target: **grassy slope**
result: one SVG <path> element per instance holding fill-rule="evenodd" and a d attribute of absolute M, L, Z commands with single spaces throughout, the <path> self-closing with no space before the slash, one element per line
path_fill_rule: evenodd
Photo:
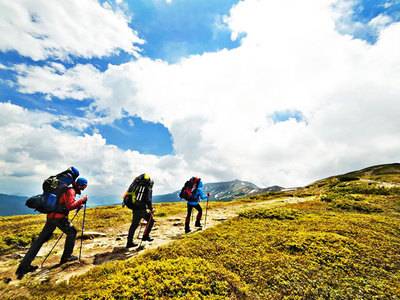
<path fill-rule="evenodd" d="M 398 188 L 381 188 L 375 183 L 369 183 L 354 179 L 332 177 L 289 194 L 296 196 L 319 195 L 320 200 L 271 209 L 260 209 L 244 212 L 240 216 L 201 233 L 192 235 L 163 247 L 149 251 L 140 256 L 126 261 L 109 263 L 94 269 L 88 274 L 72 279 L 68 284 L 31 286 L 31 295 L 40 298 L 46 295 L 50 298 L 86 298 L 183 299 L 205 298 L 210 299 L 242 298 L 255 299 L 294 299 L 299 298 L 318 299 L 399 299 L 400 291 L 400 192 Z M 396 167 L 396 171 L 381 175 L 384 181 L 400 182 Z M 272 196 L 260 195 L 255 199 L 264 199 Z"/>
<path fill-rule="evenodd" d="M 0 238 L 0 255 L 13 253 L 15 250 L 23 248 L 30 245 L 32 238 L 36 237 L 41 230 L 45 222 L 46 215 L 21 215 L 23 216 L 0 217 L 0 227 L 2 230 Z M 86 223 L 85 227 L 93 231 L 104 231 L 111 230 L 130 223 L 132 215 L 130 210 L 123 207 L 119 206 L 107 206 L 87 209 Z M 155 216 L 158 219 L 181 213 L 184 208 L 184 202 L 166 203 L 155 204 L 156 211 Z M 213 202 L 213 207 L 217 207 L 228 206 L 234 204 L 239 204 L 247 200 L 243 199 L 228 203 L 226 202 Z M 73 223 L 80 224 L 82 215 L 81 211 Z M 60 232 L 56 230 L 52 238 L 55 239 L 59 236 Z M 70 220 L 73 216 L 75 212 L 70 212 Z"/>

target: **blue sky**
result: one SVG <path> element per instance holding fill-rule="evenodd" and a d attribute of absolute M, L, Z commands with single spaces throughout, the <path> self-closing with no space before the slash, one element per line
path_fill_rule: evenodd
<path fill-rule="evenodd" d="M 286 0 L 253 1 L 249 0 L 109 0 L 89 1 L 77 0 L 61 1 L 28 0 L 21 2 L 3 1 L 0 12 L 0 57 L 0 136 L 7 138 L 0 148 L 0 179 L 6 183 L 0 191 L 12 193 L 23 186 L 34 188 L 40 185 L 40 178 L 67 164 L 77 164 L 96 181 L 96 195 L 107 195 L 117 185 L 122 190 L 125 184 L 118 178 L 145 171 L 153 172 L 160 180 L 159 191 L 168 192 L 178 189 L 189 173 L 207 178 L 207 182 L 230 180 L 236 178 L 251 181 L 261 186 L 275 185 L 294 186 L 337 172 L 346 171 L 384 160 L 393 161 L 399 152 L 394 140 L 400 125 L 395 124 L 400 118 L 392 108 L 397 100 L 398 60 L 400 1 L 337 0 L 334 7 L 325 2 Z M 373 139 L 387 147 L 366 150 Z M 33 176 L 17 177 L 13 174 L 26 174 L 27 165 Z M 258 169 L 261 160 L 269 168 Z M 314 157 L 321 157 L 321 162 L 314 164 Z M 309 144 L 319 145 L 310 150 Z M 41 139 L 48 134 L 49 141 Z M 83 144 L 85 151 L 78 151 Z"/>
<path fill-rule="evenodd" d="M 127 2 L 127 7 L 132 18 L 130 25 L 145 42 L 141 47 L 141 55 L 156 59 L 161 59 L 170 63 L 176 63 L 179 59 L 192 55 L 218 51 L 224 48 L 231 49 L 240 46 L 240 39 L 232 41 L 230 32 L 227 26 L 223 24 L 222 17 L 228 15 L 232 6 L 236 4 L 237 0 L 190 1 L 184 0 L 174 0 L 169 3 L 165 1 L 131 0 Z M 108 143 L 117 145 L 123 149 L 132 149 L 148 154 L 164 155 L 173 153 L 171 135 L 163 125 L 146 121 L 136 117 L 134 121 L 135 126 L 130 126 L 126 120 L 117 120 L 112 124 L 88 128 L 85 132 L 92 132 L 96 130 L 106 138 Z M 2 99 L 29 109 L 43 110 L 58 114 L 83 117 L 84 113 L 84 108 L 91 104 L 91 99 L 76 102 L 72 99 L 65 99 L 61 100 L 55 97 L 48 101 L 43 93 L 27 94 L 19 93 L 15 80 L 15 72 L 8 70 L 0 70 L 0 91 Z M 69 68 L 77 64 L 91 64 L 101 71 L 106 70 L 109 64 L 121 64 L 136 59 L 122 50 L 117 54 L 106 57 L 86 59 L 73 56 L 69 62 L 52 59 L 35 61 L 28 57 L 21 56 L 16 51 L 0 52 L 0 62 L 7 67 L 16 64 L 22 64 L 43 66 L 50 62 L 58 62 Z M 400 1 L 394 1 L 392 5 L 384 7 L 388 1 L 378 0 L 370 1 L 362 0 L 356 5 L 352 17 L 354 21 L 366 24 L 379 14 L 384 13 L 396 20 L 400 19 L 399 7 Z M 289 110 L 285 112 L 278 111 L 273 117 L 274 122 L 285 121 L 292 117 L 299 121 L 304 116 L 299 112 Z M 366 40 L 371 43 L 376 42 L 376 37 L 370 32 L 357 32 L 355 37 Z"/>
<path fill-rule="evenodd" d="M 232 41 L 230 37 L 231 33 L 222 21 L 223 16 L 228 15 L 230 8 L 239 1 L 237 0 L 187 1 L 180 0 L 169 3 L 165 1 L 133 0 L 126 3 L 132 18 L 130 25 L 145 42 L 141 47 L 141 55 L 155 59 L 161 59 L 170 63 L 176 63 L 180 59 L 187 56 L 220 50 L 224 48 L 231 49 L 240 46 L 240 39 Z M 173 153 L 171 133 L 162 124 L 149 122 L 138 117 L 133 117 L 134 126 L 129 125 L 126 119 L 117 120 L 113 124 L 90 127 L 83 133 L 90 133 L 96 131 L 106 138 L 107 143 L 115 145 L 125 150 L 129 149 L 134 150 L 147 154 L 164 155 Z M 59 99 L 53 96 L 50 100 L 46 99 L 46 95 L 38 93 L 32 94 L 19 93 L 15 81 L 15 71 L 0 69 L 0 94 L 2 99 L 29 109 L 44 110 L 56 114 L 84 117 L 84 108 L 91 104 L 92 100 L 76 101 L 72 99 Z M 62 63 L 66 68 L 70 68 L 77 64 L 91 64 L 101 71 L 106 70 L 109 64 L 117 65 L 136 59 L 131 55 L 123 51 L 111 56 L 87 59 L 74 56 L 68 61 L 63 61 L 56 59 L 50 59 L 39 61 L 35 61 L 28 57 L 21 56 L 17 51 L 0 52 L 0 63 L 6 66 L 11 66 L 15 64 L 24 64 L 38 66 L 44 66 L 50 62 Z M 15 84 L 10 86 L 11 81 Z"/>
<path fill-rule="evenodd" d="M 396 0 L 392 1 L 382 0 L 363 0 L 361 1 L 357 1 L 354 7 L 354 12 L 352 16 L 352 21 L 363 23 L 361 24 L 366 24 L 379 15 L 382 14 L 386 15 L 390 17 L 395 21 L 400 20 L 400 1 Z M 355 34 L 355 37 L 368 41 L 370 43 L 375 43 L 377 38 L 376 32 L 366 31 L 360 31 Z"/>

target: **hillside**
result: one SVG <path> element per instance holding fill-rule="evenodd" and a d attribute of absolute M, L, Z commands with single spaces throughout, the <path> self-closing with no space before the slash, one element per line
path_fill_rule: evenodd
<path fill-rule="evenodd" d="M 0 194 L 0 216 L 17 215 L 26 214 L 30 214 L 34 212 L 29 208 L 25 206 L 25 202 L 27 198 L 27 197 L 23 196 L 19 196 L 3 194 Z"/>
<path fill-rule="evenodd" d="M 400 285 L 400 165 L 394 164 L 378 166 L 320 180 L 304 188 L 285 192 L 273 192 L 244 198 L 239 201 L 216 203 L 214 209 L 220 213 L 237 210 L 239 215 L 222 222 L 214 220 L 214 225 L 206 230 L 186 236 L 177 236 L 175 241 L 146 251 L 127 259 L 109 263 L 93 268 L 87 274 L 71 278 L 68 283 L 49 278 L 40 284 L 35 280 L 42 273 L 36 272 L 17 284 L 13 281 L 2 285 L 3 297 L 64 298 L 82 298 L 185 299 L 390 299 L 399 299 Z M 91 210 L 88 228 L 94 228 L 108 224 L 121 224 L 128 221 L 129 214 L 119 208 L 109 208 L 110 213 L 106 219 L 106 208 Z M 175 219 L 177 223 L 181 222 L 184 214 L 178 204 L 169 204 L 158 211 L 161 227 L 165 219 Z M 15 217 L 2 220 L 6 238 L 11 226 L 21 220 Z M 31 226 L 41 226 L 38 219 Z M 4 253 L 11 253 L 9 248 Z M 1 261 L 6 261 L 4 254 Z"/>

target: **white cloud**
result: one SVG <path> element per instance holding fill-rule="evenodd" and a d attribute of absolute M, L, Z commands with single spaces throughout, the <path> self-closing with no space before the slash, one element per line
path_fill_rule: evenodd
<path fill-rule="evenodd" d="M 189 57 L 175 64 L 144 58 L 118 66 L 111 65 L 103 73 L 89 66 L 79 66 L 66 70 L 58 70 L 53 66 L 37 69 L 23 67 L 19 82 L 25 92 L 41 91 L 60 97 L 70 97 L 77 92 L 77 99 L 88 97 L 95 99 L 87 118 L 96 117 L 96 111 L 107 112 L 106 122 L 120 117 L 123 111 L 147 120 L 161 122 L 170 130 L 173 138 L 175 155 L 162 158 L 142 156 L 133 163 L 135 167 L 144 166 L 153 170 L 164 187 L 179 187 L 186 176 L 201 175 L 207 182 L 237 178 L 248 180 L 263 186 L 278 184 L 285 186 L 305 184 L 322 177 L 378 163 L 398 161 L 400 150 L 398 131 L 400 127 L 400 114 L 398 102 L 400 95 L 400 23 L 392 23 L 379 29 L 379 38 L 374 46 L 337 32 L 338 8 L 332 9 L 332 1 L 298 1 L 290 0 L 268 1 L 248 0 L 239 2 L 232 10 L 227 22 L 233 32 L 247 34 L 239 48 Z M 110 178 L 100 172 L 110 163 L 110 169 L 117 170 L 121 157 L 128 155 L 115 148 L 109 148 L 98 135 L 83 138 L 90 145 L 103 143 L 100 148 L 107 149 L 105 157 L 94 156 L 102 163 L 98 173 L 92 175 L 106 182 Z M 269 117 L 274 111 L 296 110 L 304 115 L 308 122 L 297 122 L 293 119 L 275 124 Z M 78 162 L 86 166 L 92 162 L 88 156 Z M 46 80 L 44 88 L 39 84 Z"/>
<path fill-rule="evenodd" d="M 80 135 L 76 132 L 57 129 L 51 124 L 59 118 L 50 114 L 31 111 L 10 103 L 0 103 L 0 131 L 2 135 L 2 141 L 0 145 L 0 182 L 6 184 L 0 188 L 3 193 L 22 193 L 26 195 L 33 194 L 40 191 L 42 181 L 50 175 L 55 174 L 74 164 L 80 170 L 81 175 L 89 179 L 88 193 L 94 195 L 109 195 L 122 194 L 134 177 L 141 173 L 148 172 L 156 179 L 155 193 L 169 192 L 177 188 L 186 178 L 183 170 L 187 167 L 184 161 L 178 157 L 165 156 L 159 157 L 152 155 L 144 155 L 134 151 L 123 151 L 112 145 L 107 145 L 105 140 L 100 134 L 86 135 Z"/>
<path fill-rule="evenodd" d="M 19 75 L 17 81 L 20 93 L 28 93 L 32 94 L 38 92 L 44 93 L 61 99 L 70 98 L 78 100 L 83 100 L 89 98 L 97 98 L 102 94 L 107 93 L 101 83 L 102 77 L 99 71 L 91 65 L 77 65 L 73 68 L 67 70 L 62 64 L 52 63 L 44 67 L 37 66 L 17 65 L 15 69 Z"/>
<path fill-rule="evenodd" d="M 65 60 L 72 55 L 88 58 L 107 56 L 123 50 L 134 55 L 138 55 L 138 49 L 136 45 L 144 43 L 128 25 L 129 19 L 118 9 L 112 10 L 108 4 L 100 5 L 96 0 L 45 1 L 47 0 L 17 0 L 15 1 L 0 1 L 0 10 L 0 51 L 14 50 L 25 56 L 30 57 L 35 60 L 41 60 L 51 57 Z"/>

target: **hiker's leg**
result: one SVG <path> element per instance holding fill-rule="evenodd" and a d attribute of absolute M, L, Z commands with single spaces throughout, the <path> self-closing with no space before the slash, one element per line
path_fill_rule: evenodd
<path fill-rule="evenodd" d="M 200 222 L 201 218 L 203 215 L 203 210 L 200 205 L 201 204 L 197 204 L 194 208 L 198 210 L 197 211 L 196 222 Z"/>
<path fill-rule="evenodd" d="M 144 219 L 148 222 L 145 230 L 143 234 L 143 238 L 148 238 L 152 229 L 152 228 L 154 224 L 154 220 L 151 214 L 147 212 L 144 212 Z"/>
<path fill-rule="evenodd" d="M 202 209 L 200 205 L 201 204 L 197 204 L 197 205 L 193 207 L 198 211 L 196 218 L 196 224 L 199 224 L 201 220 L 202 216 Z"/>
<path fill-rule="evenodd" d="M 77 232 L 77 231 L 67 218 L 63 218 L 56 221 L 56 226 L 67 235 L 64 247 L 64 251 L 61 260 L 64 260 L 69 258 L 72 254 L 74 248 Z"/>
<path fill-rule="evenodd" d="M 141 217 L 142 217 L 140 212 L 138 211 L 133 211 L 132 209 L 132 220 L 131 225 L 129 229 L 127 240 L 127 244 L 133 244 L 133 240 L 135 231 L 139 225 L 140 223 Z"/>
<path fill-rule="evenodd" d="M 50 220 L 47 220 L 41 232 L 37 238 L 33 241 L 31 246 L 30 248 L 24 257 L 19 266 L 17 271 L 20 270 L 26 270 L 30 265 L 32 261 L 33 261 L 40 249 L 43 244 L 44 243 L 49 240 L 52 234 L 56 227 L 53 223 L 50 222 Z"/>
<path fill-rule="evenodd" d="M 193 207 L 188 203 L 187 204 L 187 215 L 185 221 L 185 232 L 189 232 L 190 230 L 190 219 Z"/>

